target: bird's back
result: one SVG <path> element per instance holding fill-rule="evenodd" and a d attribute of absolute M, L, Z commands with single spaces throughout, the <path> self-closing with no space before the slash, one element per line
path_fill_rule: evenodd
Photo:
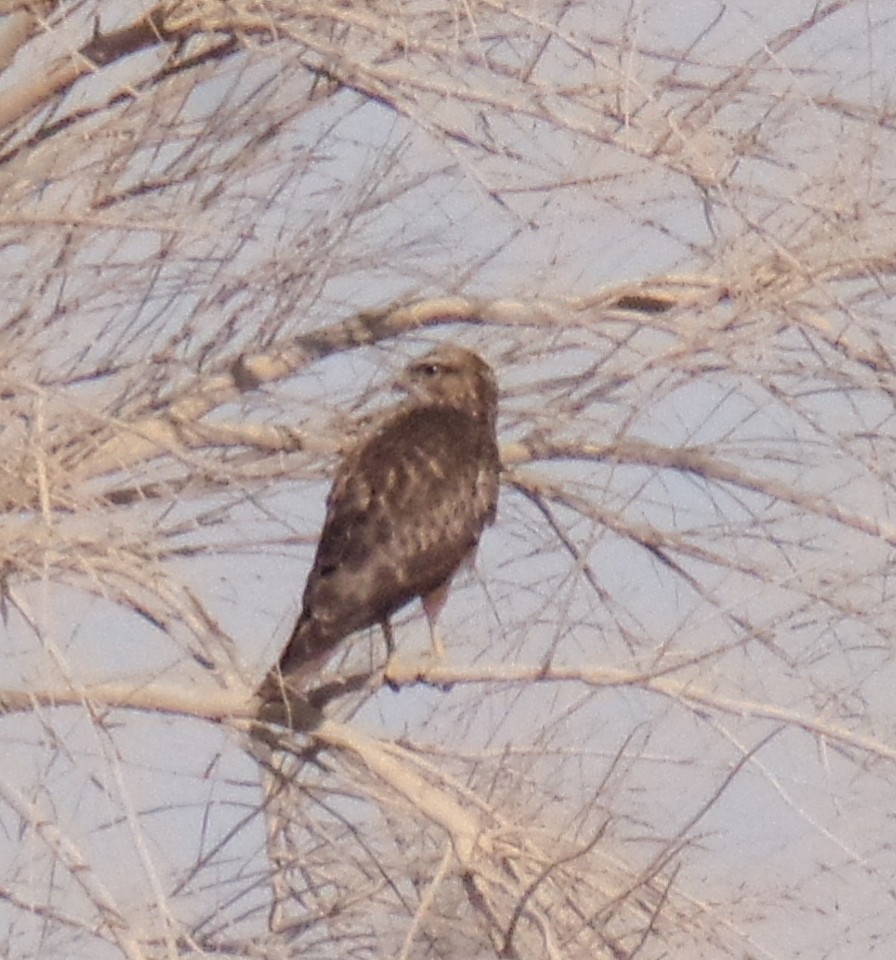
<path fill-rule="evenodd" d="M 279 661 L 262 689 L 277 688 L 282 677 L 291 678 L 314 669 L 335 645 L 351 633 L 385 621 L 408 601 L 431 594 L 448 583 L 462 562 L 474 551 L 483 527 L 494 519 L 498 489 L 499 457 L 495 432 L 496 387 L 490 369 L 479 357 L 458 347 L 445 347 L 413 363 L 406 372 L 412 399 L 386 416 L 346 454 L 338 468 L 327 501 L 327 513 L 314 561 L 305 586 L 302 612 Z"/>
<path fill-rule="evenodd" d="M 304 662 L 329 649 L 352 632 L 381 622 L 409 601 L 433 591 L 447 581 L 475 546 L 484 526 L 493 520 L 497 493 L 498 448 L 484 427 L 464 412 L 444 407 L 414 407 L 391 418 L 342 462 L 328 499 L 327 515 L 303 599 L 303 611 L 279 664 L 285 673 L 293 663 Z"/>

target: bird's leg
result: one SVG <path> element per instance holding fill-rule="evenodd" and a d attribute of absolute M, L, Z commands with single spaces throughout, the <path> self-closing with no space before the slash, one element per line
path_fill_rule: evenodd
<path fill-rule="evenodd" d="M 386 647 L 387 657 L 387 663 L 392 658 L 395 649 L 394 644 L 394 638 L 390 622 L 388 618 L 384 618 L 380 623 L 383 634 Z"/>
<path fill-rule="evenodd" d="M 383 671 L 383 675 L 389 687 L 395 692 L 398 688 L 397 684 L 390 677 L 390 668 L 393 658 L 395 649 L 394 642 L 394 638 L 390 622 L 388 618 L 384 618 L 380 623 L 386 645 L 387 657 Z"/>
<path fill-rule="evenodd" d="M 431 664 L 436 666 L 444 656 L 445 650 L 437 623 L 437 617 L 447 598 L 450 582 L 446 582 L 436 590 L 422 598 L 422 605 L 428 621 L 431 645 Z M 450 689 L 451 684 L 436 684 L 439 688 L 445 691 Z"/>
<path fill-rule="evenodd" d="M 432 658 L 436 661 L 440 660 L 444 657 L 445 651 L 444 643 L 441 638 L 439 629 L 435 618 L 428 618 Z"/>
<path fill-rule="evenodd" d="M 445 650 L 437 625 L 438 615 L 447 598 L 450 583 L 446 583 L 422 598 L 422 606 L 428 621 L 432 655 L 433 660 L 437 661 L 443 658 Z"/>

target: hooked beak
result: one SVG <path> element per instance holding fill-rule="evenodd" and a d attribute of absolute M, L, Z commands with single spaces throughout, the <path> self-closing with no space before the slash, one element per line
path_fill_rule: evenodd
<path fill-rule="evenodd" d="M 406 369 L 400 376 L 396 378 L 392 385 L 392 391 L 412 397 L 420 398 L 422 394 L 419 384 L 415 384 L 409 373 Z"/>

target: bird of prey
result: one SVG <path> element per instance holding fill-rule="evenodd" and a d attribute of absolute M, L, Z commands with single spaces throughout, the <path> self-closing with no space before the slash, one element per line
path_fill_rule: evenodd
<path fill-rule="evenodd" d="M 284 651 L 258 691 L 263 700 L 283 699 L 301 692 L 335 646 L 353 632 L 379 624 L 383 630 L 389 654 L 392 650 L 390 616 L 418 596 L 428 619 L 434 654 L 442 652 L 434 624 L 454 574 L 475 552 L 482 530 L 495 518 L 500 465 L 496 434 L 497 384 L 490 366 L 476 353 L 447 343 L 409 364 L 395 385 L 407 398 L 376 421 L 345 454 L 337 469 L 327 501 L 326 517 L 303 596 L 303 608 Z"/>

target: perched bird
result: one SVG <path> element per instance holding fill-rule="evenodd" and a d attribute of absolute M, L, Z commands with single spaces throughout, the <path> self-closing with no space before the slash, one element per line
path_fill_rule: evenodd
<path fill-rule="evenodd" d="M 304 593 L 302 611 L 282 655 L 258 691 L 265 700 L 280 699 L 301 691 L 335 646 L 352 633 L 379 623 L 383 630 L 389 654 L 392 650 L 391 615 L 419 596 L 429 622 L 434 654 L 442 653 L 435 622 L 454 574 L 475 552 L 483 528 L 495 519 L 500 464 L 496 437 L 497 385 L 492 369 L 476 353 L 453 345 L 444 345 L 410 363 L 394 386 L 407 394 L 405 401 L 386 413 L 347 452 L 338 467 L 327 501 L 326 517 Z"/>

